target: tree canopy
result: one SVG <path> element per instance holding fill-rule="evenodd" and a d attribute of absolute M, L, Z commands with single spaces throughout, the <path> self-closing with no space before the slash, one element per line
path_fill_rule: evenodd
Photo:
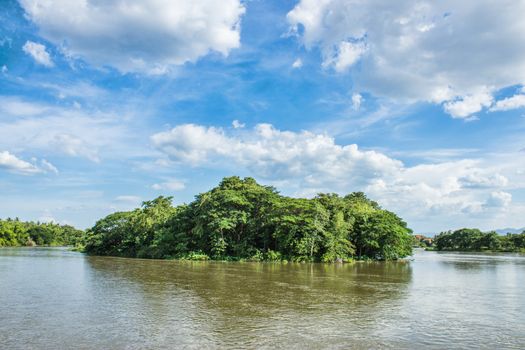
<path fill-rule="evenodd" d="M 513 234 L 509 233 L 502 236 L 493 231 L 489 232 L 483 232 L 478 229 L 463 228 L 453 231 L 442 232 L 434 238 L 434 245 L 437 250 L 460 251 L 493 251 L 516 252 L 525 252 L 525 231 L 520 234 Z"/>
<path fill-rule="evenodd" d="M 293 198 L 280 195 L 275 188 L 258 184 L 253 178 L 240 178 L 235 176 L 224 178 L 213 190 L 197 195 L 192 203 L 173 207 L 171 197 L 162 197 L 143 203 L 142 207 L 129 212 L 113 213 L 100 220 L 86 234 L 85 251 L 92 254 L 152 258 L 161 258 L 230 259 L 312 261 L 334 262 L 354 259 L 398 259 L 410 255 L 412 238 L 405 222 L 393 213 L 383 209 L 360 192 L 342 197 L 336 194 L 320 194 L 313 199 Z"/>
<path fill-rule="evenodd" d="M 25 246 L 42 245 L 53 246 L 76 245 L 83 240 L 84 232 L 69 225 L 61 225 L 54 223 L 26 222 L 20 221 L 18 218 L 14 219 L 9 218 L 5 220 L 0 220 L 0 247 L 5 246 Z"/>

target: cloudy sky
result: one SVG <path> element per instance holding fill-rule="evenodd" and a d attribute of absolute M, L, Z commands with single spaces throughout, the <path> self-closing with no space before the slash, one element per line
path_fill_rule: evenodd
<path fill-rule="evenodd" d="M 276 186 L 284 195 L 312 197 L 317 193 L 364 191 L 383 206 L 400 214 L 416 232 L 431 232 L 468 226 L 488 229 L 525 226 L 525 39 L 525 0 L 412 1 L 336 0 L 265 1 L 213 0 L 3 0 L 0 12 L 0 217 L 19 217 L 26 220 L 53 220 L 85 228 L 112 211 L 130 209 L 159 195 L 172 195 L 176 204 L 191 201 L 195 194 L 209 189 L 226 175 L 252 176 L 262 183 Z"/>

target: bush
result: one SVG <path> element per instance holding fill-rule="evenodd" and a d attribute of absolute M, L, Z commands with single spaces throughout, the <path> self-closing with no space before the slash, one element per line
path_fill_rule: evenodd
<path fill-rule="evenodd" d="M 200 261 L 210 260 L 210 258 L 207 254 L 200 252 L 189 252 L 184 258 L 185 260 Z"/>
<path fill-rule="evenodd" d="M 251 261 L 261 261 L 265 260 L 264 254 L 260 251 L 261 250 L 256 249 L 254 254 L 248 259 Z"/>
<path fill-rule="evenodd" d="M 272 250 L 268 250 L 265 255 L 266 255 L 266 260 L 269 261 L 280 261 L 282 260 L 282 256 L 280 252 L 277 252 Z"/>

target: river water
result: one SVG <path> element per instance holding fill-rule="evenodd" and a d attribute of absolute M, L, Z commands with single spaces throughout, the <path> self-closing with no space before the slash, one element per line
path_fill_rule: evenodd
<path fill-rule="evenodd" d="M 525 256 L 514 254 L 480 254 L 416 252 L 411 261 L 343 264 L 241 263 L 163 261 L 87 256 L 61 248 L 2 248 L 0 252 L 0 349 L 155 349 L 202 348 L 363 349 L 377 348 L 437 349 L 485 348 L 490 349 L 525 349 Z"/>

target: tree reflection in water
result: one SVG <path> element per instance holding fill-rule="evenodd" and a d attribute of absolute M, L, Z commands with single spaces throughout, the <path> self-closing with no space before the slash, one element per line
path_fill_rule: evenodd
<path fill-rule="evenodd" d="M 410 262 L 362 262 L 350 264 L 246 263 L 167 261 L 90 257 L 88 261 L 95 273 L 109 278 L 133 291 L 141 294 L 141 307 L 151 323 L 159 322 L 160 328 L 193 327 L 208 344 L 242 344 L 248 346 L 269 346 L 277 340 L 293 345 L 304 344 L 326 344 L 327 337 L 336 337 L 341 343 L 358 342 L 360 332 L 370 332 L 381 323 L 380 319 L 386 310 L 394 310 L 401 305 L 412 277 Z M 187 325 L 165 324 L 163 320 L 187 321 Z M 174 315 L 184 314 L 184 320 L 175 320 Z M 369 339 L 363 346 L 373 346 Z M 123 288 L 109 284 L 108 288 Z"/>

